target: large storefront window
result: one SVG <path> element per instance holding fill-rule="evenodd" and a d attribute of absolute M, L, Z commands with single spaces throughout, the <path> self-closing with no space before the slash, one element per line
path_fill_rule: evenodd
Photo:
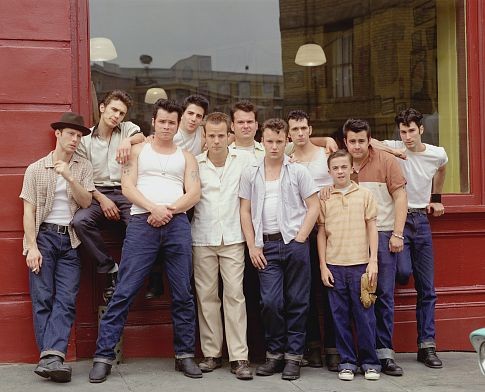
<path fill-rule="evenodd" d="M 197 93 L 205 95 L 210 99 L 210 109 L 228 112 L 232 103 L 244 97 L 257 104 L 260 123 L 266 118 L 286 115 L 290 109 L 301 108 L 311 114 L 314 131 L 322 135 L 332 135 L 338 139 L 341 126 L 348 117 L 368 119 L 376 138 L 398 138 L 393 120 L 396 112 L 411 105 L 425 114 L 424 141 L 446 147 L 449 158 L 445 188 L 446 193 L 466 193 L 470 192 L 467 120 L 467 86 L 464 0 L 338 0 L 233 0 L 229 1 L 215 0 L 90 0 L 90 37 L 109 37 L 116 47 L 117 57 L 109 61 L 93 61 L 90 69 L 97 99 L 112 88 L 125 88 L 137 101 L 128 116 L 149 133 L 151 112 L 147 90 L 162 87 L 168 96 L 180 102 L 189 94 Z M 323 48 L 326 58 L 325 65 L 307 67 L 295 64 L 295 55 L 302 44 L 315 42 Z"/>

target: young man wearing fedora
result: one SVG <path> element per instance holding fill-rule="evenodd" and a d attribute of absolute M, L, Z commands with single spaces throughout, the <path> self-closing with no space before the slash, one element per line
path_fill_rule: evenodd
<path fill-rule="evenodd" d="M 133 102 L 131 98 L 124 90 L 113 90 L 106 94 L 99 106 L 100 114 L 100 121 L 92 130 L 90 134 L 83 137 L 77 152 L 92 163 L 93 169 L 93 178 L 96 189 L 93 194 L 93 203 L 87 208 L 79 211 L 74 217 L 73 225 L 83 244 L 83 248 L 96 263 L 98 273 L 107 273 L 107 286 L 104 292 L 104 297 L 107 302 L 111 298 L 114 288 L 118 266 L 110 255 L 101 235 L 101 229 L 109 222 L 121 222 L 125 228 L 129 221 L 131 204 L 121 192 L 121 168 L 128 160 L 132 145 L 144 141 L 144 137 L 138 126 L 131 122 L 122 122 Z"/>
<path fill-rule="evenodd" d="M 68 382 L 71 378 L 71 368 L 63 363 L 66 355 L 69 337 L 75 314 L 75 305 L 80 279 L 80 260 L 77 249 L 80 241 L 70 223 L 77 209 L 89 207 L 95 189 L 92 178 L 92 167 L 89 162 L 75 153 L 83 135 L 89 134 L 90 130 L 84 126 L 83 117 L 74 113 L 64 113 L 59 122 L 50 124 L 55 131 L 56 143 L 55 150 L 27 167 L 20 196 L 23 200 L 24 208 L 23 222 L 24 230 L 23 252 L 29 270 L 30 290 L 32 302 L 35 339 L 40 351 L 40 360 L 34 372 L 40 376 L 56 382 Z"/>

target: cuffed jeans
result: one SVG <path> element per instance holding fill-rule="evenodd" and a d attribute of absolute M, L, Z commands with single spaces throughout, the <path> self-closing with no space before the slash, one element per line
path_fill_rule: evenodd
<path fill-rule="evenodd" d="M 96 263 L 98 273 L 106 273 L 112 268 L 115 262 L 109 252 L 101 234 L 101 230 L 106 224 L 115 222 L 107 219 L 103 213 L 98 201 L 93 199 L 90 207 L 78 209 L 74 217 L 72 223 L 75 230 L 82 243 L 83 248 Z M 122 193 L 121 187 L 97 187 L 97 190 L 114 202 L 120 211 L 120 222 L 126 226 L 130 219 L 130 212 L 131 204 Z"/>
<path fill-rule="evenodd" d="M 374 306 L 365 309 L 360 300 L 361 284 L 361 275 L 366 272 L 367 264 L 345 266 L 327 265 L 334 278 L 334 287 L 329 289 L 329 300 L 333 315 L 335 328 L 337 350 L 341 359 L 339 366 L 339 371 L 343 369 L 349 369 L 355 372 L 359 364 L 364 372 L 370 369 L 375 369 L 380 372 L 381 368 L 376 351 L 376 337 L 375 333 L 376 325 L 376 321 L 374 311 Z M 357 357 L 352 332 L 352 318 L 354 322 L 357 336 L 358 352 Z"/>
<path fill-rule="evenodd" d="M 394 358 L 393 341 L 392 343 L 394 324 L 394 297 L 395 281 L 398 253 L 394 253 L 389 250 L 389 242 L 393 231 L 378 231 L 378 237 L 379 241 L 378 246 L 378 273 L 377 298 L 374 306 L 376 319 L 376 340 L 377 354 L 379 359 Z"/>
<path fill-rule="evenodd" d="M 404 250 L 399 255 L 399 261 L 401 265 L 401 270 L 410 270 L 409 265 L 411 265 L 417 294 L 416 314 L 418 338 L 417 343 L 419 348 L 430 347 L 435 347 L 435 312 L 436 296 L 434 284 L 434 260 L 432 244 L 432 236 L 428 218 L 425 214 L 417 212 L 407 213 L 407 218 L 404 230 Z"/>
<path fill-rule="evenodd" d="M 262 309 L 261 313 L 265 331 L 268 358 L 284 356 L 286 359 L 301 360 L 305 346 L 306 324 L 309 305 L 310 279 L 309 242 L 300 243 L 293 240 L 289 244 L 284 244 L 283 240 L 265 242 L 263 252 L 267 262 L 266 268 L 258 271 L 260 283 L 260 289 Z"/>
<path fill-rule="evenodd" d="M 128 314 L 129 308 L 156 260 L 159 250 L 165 263 L 172 299 L 172 316 L 174 336 L 174 347 L 176 358 L 194 357 L 195 348 L 195 308 L 191 285 L 192 263 L 191 229 L 186 214 L 175 214 L 168 224 L 155 228 L 147 223 L 148 213 L 133 215 L 127 228 L 115 292 L 100 323 L 95 357 L 93 361 L 111 363 L 115 357 L 114 348 L 122 333 Z"/>
<path fill-rule="evenodd" d="M 37 245 L 42 257 L 42 265 L 38 274 L 29 271 L 29 281 L 32 304 L 34 331 L 41 358 L 48 355 L 57 355 L 65 359 L 71 329 L 75 316 L 76 297 L 79 289 L 80 275 L 80 261 L 77 250 L 72 248 L 69 235 L 47 230 L 41 226 L 37 238 Z"/>

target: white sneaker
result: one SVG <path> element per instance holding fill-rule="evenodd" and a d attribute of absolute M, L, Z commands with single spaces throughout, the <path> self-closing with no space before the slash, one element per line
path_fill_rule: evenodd
<path fill-rule="evenodd" d="M 348 381 L 352 381 L 354 378 L 354 373 L 352 370 L 348 369 L 344 369 L 339 372 L 338 376 L 340 380 Z"/>
<path fill-rule="evenodd" d="M 364 376 L 366 380 L 371 380 L 375 381 L 380 379 L 380 373 L 376 370 L 371 368 L 366 371 Z"/>

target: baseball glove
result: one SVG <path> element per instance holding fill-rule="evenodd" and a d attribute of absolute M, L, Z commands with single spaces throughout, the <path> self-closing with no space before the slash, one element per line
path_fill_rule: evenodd
<path fill-rule="evenodd" d="M 361 292 L 360 299 L 364 307 L 367 308 L 371 307 L 375 302 L 377 297 L 375 294 L 377 285 L 377 281 L 374 285 L 370 285 L 368 273 L 364 273 L 361 278 Z"/>

